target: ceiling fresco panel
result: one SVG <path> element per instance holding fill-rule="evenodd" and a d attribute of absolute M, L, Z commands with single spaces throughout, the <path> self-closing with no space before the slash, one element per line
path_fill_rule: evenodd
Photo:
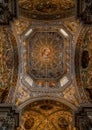
<path fill-rule="evenodd" d="M 23 49 L 21 53 L 23 54 L 22 61 L 23 66 L 22 71 L 22 82 L 26 87 L 27 85 L 30 90 L 40 91 L 38 90 L 42 91 L 41 88 L 44 88 L 42 89 L 48 91 L 52 90 L 58 90 L 59 92 L 58 88 L 63 88 L 61 87 L 66 86 L 71 83 L 71 78 L 70 76 L 73 71 L 71 70 L 72 68 L 72 63 L 71 56 L 72 58 L 71 52 L 72 46 L 70 42 L 70 38 L 67 32 L 61 28 L 61 30 L 52 28 L 50 30 L 47 28 L 42 29 L 42 27 L 39 27 L 39 29 L 31 29 L 31 28 L 26 31 L 25 32 L 22 37 L 23 43 Z M 64 34 L 61 33 L 64 32 Z M 63 36 L 64 35 L 66 36 Z"/>
<path fill-rule="evenodd" d="M 29 52 L 28 57 L 29 58 L 28 63 L 29 69 L 28 74 L 30 74 L 33 78 L 38 79 L 43 79 L 47 81 L 53 79 L 55 80 L 56 79 L 60 78 L 63 74 L 65 69 L 64 68 L 64 49 L 63 49 L 64 47 L 62 38 L 58 33 L 54 32 L 36 32 L 33 37 L 29 40 L 29 44 L 28 51 Z"/>
<path fill-rule="evenodd" d="M 82 21 L 92 23 L 91 17 L 92 7 L 91 9 L 92 4 L 91 0 L 82 0 L 82 2 L 79 0 L 76 3 L 76 0 L 18 0 L 19 5 L 17 9 L 17 0 L 0 0 L 0 25 L 5 25 L 0 27 L 0 105 L 1 110 L 0 115 L 0 130 L 3 128 L 4 129 L 10 130 L 11 125 L 16 127 L 19 125 L 18 129 L 14 128 L 17 130 L 77 130 L 74 128 L 74 113 L 81 104 L 83 104 L 92 102 L 92 26 L 84 25 Z M 83 111 L 79 110 L 76 117 L 75 122 L 80 121 L 78 123 L 82 124 L 80 116 L 86 119 L 87 116 L 92 119 L 92 111 L 86 111 L 83 107 Z M 17 16 L 17 12 L 19 15 L 18 19 L 17 19 L 12 22 L 13 18 Z M 78 18 L 76 18 L 76 13 L 82 13 Z M 11 104 L 12 107 L 7 109 L 7 104 Z M 83 12 L 77 12 L 76 8 Z M 78 8 L 77 5 L 82 4 Z M 15 114 L 18 114 L 17 118 L 16 118 Z M 7 23 L 10 26 L 5 26 Z M 83 130 L 86 129 L 84 126 Z M 4 122 L 4 125 L 1 123 Z M 85 125 L 87 120 L 85 121 Z M 86 112 L 84 115 L 85 110 Z"/>
<path fill-rule="evenodd" d="M 75 1 L 73 0 L 45 0 L 47 1 L 43 0 L 19 0 L 19 2 L 20 14 L 25 17 L 32 18 L 30 19 L 43 20 L 55 20 L 63 18 L 68 18 L 66 17 L 73 16 L 75 13 Z"/>
<path fill-rule="evenodd" d="M 60 129 L 65 130 L 73 130 L 72 122 L 73 120 L 73 114 L 71 109 L 67 106 L 63 104 L 56 101 L 50 100 L 42 100 L 38 101 L 31 103 L 23 108 L 22 110 L 22 114 L 21 119 L 22 122 L 19 128 L 17 129 L 20 130 L 35 130 L 33 129 L 40 130 L 62 130 Z"/>

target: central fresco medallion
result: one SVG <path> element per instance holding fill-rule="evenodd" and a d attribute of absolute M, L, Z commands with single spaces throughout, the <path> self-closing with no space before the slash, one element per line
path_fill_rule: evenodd
<path fill-rule="evenodd" d="M 28 58 L 29 56 L 28 61 L 28 72 L 30 76 L 34 79 L 45 79 L 46 81 L 50 80 L 50 81 L 54 79 L 59 79 L 62 75 L 64 72 L 64 68 L 63 64 L 64 58 L 63 53 L 64 55 L 63 48 L 63 40 L 62 38 L 58 33 L 54 32 L 36 32 L 31 38 L 31 40 L 29 40 L 29 44 L 28 51 L 29 53 Z"/>

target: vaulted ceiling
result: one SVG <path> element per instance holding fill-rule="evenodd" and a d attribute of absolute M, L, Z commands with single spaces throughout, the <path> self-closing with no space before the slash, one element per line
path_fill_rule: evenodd
<path fill-rule="evenodd" d="M 64 130 L 69 129 L 69 130 L 73 130 L 72 124 L 73 116 L 72 110 L 68 107 L 61 103 L 51 100 L 42 100 L 37 102 L 37 101 L 32 103 L 28 105 L 23 109 L 21 118 L 22 122 L 22 123 L 19 129 L 18 130 L 22 129 L 29 130 L 35 130 L 33 129 L 41 130 L 45 129 L 46 130 L 57 130 L 55 129 L 62 130 L 60 129 Z"/>
<path fill-rule="evenodd" d="M 83 14 L 81 19 L 76 18 L 76 4 L 77 4 L 75 0 L 18 0 L 18 11 L 16 5 L 15 14 L 19 15 L 16 20 L 8 19 L 9 26 L 0 27 L 0 62 L 1 60 L 0 69 L 0 103 L 12 104 L 16 105 L 16 106 L 21 113 L 21 125 L 18 130 L 32 130 L 36 129 L 39 130 L 43 130 L 46 126 L 46 130 L 60 130 L 58 129 L 67 130 L 73 130 L 72 122 L 73 120 L 73 113 L 80 104 L 86 103 L 90 103 L 92 100 L 92 37 L 92 27 L 87 25 L 83 24 L 82 20 L 88 20 L 84 19 Z M 5 0 L 3 3 L 4 7 L 8 6 L 8 2 L 7 5 Z M 83 9 L 85 6 L 87 2 L 83 1 Z"/>

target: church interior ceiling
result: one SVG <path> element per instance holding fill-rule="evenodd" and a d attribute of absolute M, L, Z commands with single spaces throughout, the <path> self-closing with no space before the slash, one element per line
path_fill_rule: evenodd
<path fill-rule="evenodd" d="M 4 0 L 4 2 L 1 0 L 0 3 L 0 13 L 7 5 L 8 12 L 7 10 L 6 16 L 12 15 L 12 18 L 5 18 L 9 21 L 2 24 L 3 26 L 0 26 L 0 104 L 11 104 L 17 106 L 14 108 L 18 108 L 20 115 L 20 126 L 17 130 L 75 130 L 73 122 L 74 118 L 74 113 L 76 109 L 84 103 L 92 103 L 92 27 L 82 23 L 85 22 L 84 14 L 76 18 L 76 13 L 86 12 L 84 10 L 80 10 L 80 12 L 76 12 L 76 4 L 82 4 L 82 3 L 76 3 L 75 0 L 18 0 L 18 6 L 17 8 L 16 0 L 15 2 L 15 8 L 11 9 L 7 2 L 11 1 Z M 84 5 L 79 7 L 88 7 L 92 5 L 90 0 L 88 0 L 89 4 L 88 4 L 83 0 L 83 4 Z M 19 15 L 16 19 L 12 19 L 17 16 L 17 11 L 18 11 Z M 4 26 L 7 22 L 9 26 Z M 2 16 L 1 14 L 0 20 L 2 20 Z M 81 116 L 80 111 L 78 116 Z M 15 115 L 17 112 L 13 111 Z M 90 12 L 91 8 L 87 11 Z M 3 10 L 3 14 L 5 11 Z M 10 12 L 9 9 L 12 11 Z M 90 21 L 90 15 L 89 18 Z"/>

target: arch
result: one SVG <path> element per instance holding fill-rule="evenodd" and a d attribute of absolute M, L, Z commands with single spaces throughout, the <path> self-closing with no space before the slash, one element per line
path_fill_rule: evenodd
<path fill-rule="evenodd" d="M 22 111 L 23 108 L 29 104 L 30 104 L 36 101 L 47 100 L 51 100 L 59 102 L 64 104 L 69 107 L 74 111 L 76 110 L 76 107 L 72 104 L 70 103 L 66 100 L 62 98 L 50 97 L 35 97 L 37 98 L 30 99 L 26 101 L 22 104 L 19 106 L 18 105 L 18 110 Z"/>

